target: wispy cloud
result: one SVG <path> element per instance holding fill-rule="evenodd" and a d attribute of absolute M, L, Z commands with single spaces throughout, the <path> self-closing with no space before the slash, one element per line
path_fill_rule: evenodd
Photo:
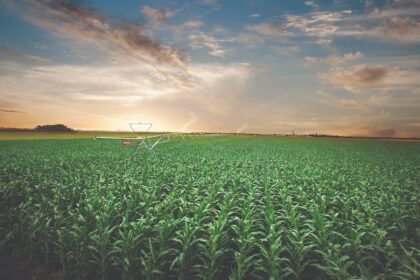
<path fill-rule="evenodd" d="M 200 28 L 205 24 L 201 21 L 196 19 L 194 20 L 189 20 L 183 23 L 185 24 L 182 24 L 186 27 L 191 28 Z"/>
<path fill-rule="evenodd" d="M 144 100 L 155 100 L 163 97 L 195 94 L 198 99 L 203 99 L 207 96 L 218 91 L 222 86 L 225 96 L 230 90 L 230 84 L 239 85 L 246 82 L 250 76 L 251 68 L 249 64 L 191 64 L 189 70 L 190 75 L 187 80 L 177 79 L 171 73 L 174 69 L 168 68 L 165 77 L 151 65 L 143 64 L 136 64 L 125 60 L 125 63 L 119 64 L 109 63 L 95 66 L 81 65 L 67 65 L 55 64 L 30 66 L 16 63 L 0 64 L 0 71 L 8 74 L 0 76 L 1 92 L 9 92 L 14 94 L 10 95 L 1 94 L 0 98 L 1 102 L 17 101 L 27 103 L 60 104 L 64 106 L 72 102 L 96 102 L 99 108 L 99 104 L 114 107 L 122 106 L 121 108 L 130 107 L 136 110 L 135 106 Z"/>
<path fill-rule="evenodd" d="M 0 112 L 7 113 L 24 113 L 21 111 L 15 110 L 5 109 L 1 109 L 0 107 Z"/>
<path fill-rule="evenodd" d="M 300 47 L 298 45 L 295 45 L 291 46 L 277 47 L 276 50 L 277 51 L 282 54 L 285 55 L 290 56 L 294 56 L 300 51 Z"/>
<path fill-rule="evenodd" d="M 336 34 L 339 29 L 337 23 L 341 21 L 343 17 L 343 14 L 339 12 L 317 12 L 304 15 L 287 15 L 284 24 L 285 28 L 294 30 L 298 30 L 308 35 L 312 36 L 321 37 L 325 37 L 330 36 Z"/>
<path fill-rule="evenodd" d="M 201 31 L 197 31 L 193 33 L 189 34 L 190 44 L 193 49 L 207 48 L 209 49 L 208 54 L 212 56 L 221 57 L 222 57 L 226 54 L 228 50 L 223 48 L 221 44 L 222 40 L 218 39 L 215 37 Z"/>
<path fill-rule="evenodd" d="M 349 109 L 353 110 L 356 109 L 360 109 L 364 107 L 360 102 L 354 99 L 342 98 L 327 93 L 323 91 L 318 91 L 317 93 L 319 94 L 321 103 L 327 105 L 342 109 Z"/>
<path fill-rule="evenodd" d="M 416 5 L 420 4 L 420 0 L 393 0 L 394 3 L 398 5 Z"/>
<path fill-rule="evenodd" d="M 384 40 L 395 41 L 405 43 L 420 43 L 420 19 L 397 17 L 397 16 L 383 21 L 377 28 L 373 30 L 375 37 L 375 35 Z"/>
<path fill-rule="evenodd" d="M 25 5 L 19 6 L 24 13 L 25 18 L 34 23 L 54 32 L 55 35 L 62 37 L 69 37 L 81 40 L 92 42 L 112 52 L 126 53 L 147 61 L 155 61 L 180 68 L 185 68 L 185 56 L 176 49 L 168 46 L 154 39 L 147 34 L 144 26 L 122 21 L 117 22 L 117 23 L 94 9 L 62 1 L 46 1 L 28 0 Z M 154 19 L 165 17 L 166 14 L 148 7 L 145 11 Z"/>
<path fill-rule="evenodd" d="M 305 57 L 305 61 L 309 64 L 317 65 L 321 64 L 325 64 L 333 66 L 338 66 L 346 63 L 351 61 L 359 59 L 363 57 L 363 54 L 360 52 L 357 52 L 353 53 L 346 53 L 342 55 L 336 55 L 336 54 L 325 57 Z"/>
<path fill-rule="evenodd" d="M 402 102 L 398 103 L 396 99 L 392 95 L 385 93 L 377 94 L 357 95 L 342 97 L 332 93 L 328 93 L 324 91 L 317 91 L 319 98 L 320 103 L 328 106 L 340 109 L 344 109 L 362 111 L 365 113 L 369 113 L 378 109 L 390 108 L 394 108 L 405 109 L 411 107 L 415 107 L 416 99 L 409 96 L 405 100 L 409 102 Z"/>
<path fill-rule="evenodd" d="M 126 62 L 125 64 L 105 64 L 92 66 L 84 65 L 50 65 L 29 67 L 17 64 L 0 64 L 0 71 L 9 73 L 0 77 L 1 91 L 6 92 L 13 92 L 13 94 L 0 94 L 0 102 L 6 101 L 19 103 L 22 108 L 31 108 L 30 118 L 35 115 L 33 121 L 43 122 L 45 118 L 55 118 L 47 114 L 40 114 L 39 112 L 52 112 L 60 108 L 67 108 L 72 109 L 72 113 L 61 110 L 59 118 L 67 119 L 66 123 L 78 127 L 89 128 L 89 123 L 83 123 L 83 116 L 92 120 L 91 114 L 108 116 L 120 120 L 137 118 L 142 119 L 159 120 L 168 124 L 161 129 L 179 130 L 183 128 L 190 130 L 194 128 L 198 129 L 227 130 L 243 122 L 243 118 L 249 118 L 249 110 L 238 110 L 247 99 L 243 94 L 247 87 L 247 83 L 252 77 L 253 67 L 247 63 L 231 64 L 191 64 L 189 68 L 190 75 L 189 88 L 183 87 L 185 81 L 164 80 L 150 65 Z M 95 117 L 95 119 L 106 127 L 125 128 L 125 124 L 116 127 L 118 122 L 107 123 Z M 232 115 L 232 112 L 236 112 L 231 121 L 223 120 Z M 197 126 L 192 123 L 192 116 L 196 116 Z M 253 107 L 249 104 L 244 107 Z M 184 125 L 191 121 L 187 127 Z M 258 107 L 254 106 L 253 111 Z"/>
<path fill-rule="evenodd" d="M 287 15 L 284 22 L 280 23 L 277 28 L 283 27 L 286 31 L 296 36 L 298 32 L 313 37 L 319 38 L 317 42 L 326 42 L 332 38 L 337 37 L 358 37 L 376 39 L 396 43 L 417 43 L 420 39 L 420 22 L 417 16 L 420 11 L 418 8 L 395 8 L 391 9 L 378 9 L 366 14 L 354 14 L 349 10 L 345 10 L 341 12 L 329 12 L 325 11 L 308 13 L 301 15 Z"/>
<path fill-rule="evenodd" d="M 241 33 L 237 35 L 232 37 L 231 40 L 234 42 L 238 42 L 243 44 L 248 48 L 254 48 L 264 43 L 265 42 L 264 38 L 260 35 L 256 34 L 245 33 Z"/>
<path fill-rule="evenodd" d="M 172 14 L 169 10 L 165 9 L 160 9 L 151 7 L 146 5 L 142 7 L 141 12 L 149 18 L 152 23 L 157 24 L 164 22 L 169 19 L 172 15 Z"/>
<path fill-rule="evenodd" d="M 10 61 L 33 65 L 45 64 L 52 63 L 49 59 L 42 57 L 34 55 L 33 55 L 14 49 L 3 46 L 0 45 L 0 59 L 1 57 L 3 61 Z"/>
<path fill-rule="evenodd" d="M 318 8 L 318 5 L 314 2 L 316 1 L 305 1 L 305 3 L 304 1 L 305 5 L 313 8 Z"/>
<path fill-rule="evenodd" d="M 274 37 L 286 37 L 292 35 L 284 29 L 283 26 L 277 23 L 269 22 L 265 23 L 263 23 L 251 25 L 246 26 L 247 30 L 252 31 L 258 33 L 262 35 Z"/>

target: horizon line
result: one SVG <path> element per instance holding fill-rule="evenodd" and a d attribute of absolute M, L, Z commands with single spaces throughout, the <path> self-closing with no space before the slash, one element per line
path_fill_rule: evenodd
<path fill-rule="evenodd" d="M 311 133 L 305 133 L 301 134 L 297 133 L 264 133 L 242 132 L 225 132 L 215 131 L 211 132 L 207 131 L 192 131 L 188 132 L 172 131 L 143 131 L 135 132 L 127 130 L 106 130 L 84 129 L 72 129 L 75 131 L 62 132 L 64 131 L 41 131 L 34 128 L 24 128 L 4 127 L 0 127 L 0 132 L 5 131 L 17 131 L 24 132 L 28 131 L 40 133 L 65 133 L 90 132 L 120 133 L 130 133 L 134 134 L 147 133 L 178 133 L 193 134 L 197 133 L 204 134 L 215 134 L 213 133 L 222 134 L 240 135 L 271 136 L 300 137 L 331 138 L 344 138 L 379 139 L 384 139 L 407 140 L 420 140 L 420 136 L 408 137 L 396 137 L 388 136 L 390 137 L 378 136 L 354 135 L 326 134 L 317 132 Z"/>

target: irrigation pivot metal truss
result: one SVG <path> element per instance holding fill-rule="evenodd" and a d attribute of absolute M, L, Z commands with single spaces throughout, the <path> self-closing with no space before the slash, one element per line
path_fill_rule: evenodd
<path fill-rule="evenodd" d="M 153 152 L 153 150 L 157 145 L 165 143 L 171 140 L 171 137 L 178 135 L 182 135 L 182 133 L 168 133 L 148 136 L 147 134 L 149 132 L 153 124 L 145 122 L 137 122 L 135 123 L 133 122 L 128 124 L 134 134 L 138 133 L 141 131 L 136 131 L 135 126 L 144 127 L 146 128 L 142 132 L 146 133 L 146 135 L 142 136 L 132 137 L 95 137 L 94 140 L 115 140 L 122 141 L 123 146 L 129 146 L 137 144 L 135 151 L 136 152 L 143 148 L 148 151 Z"/>
<path fill-rule="evenodd" d="M 154 148 L 158 145 L 168 142 L 173 138 L 179 136 L 185 139 L 185 136 L 226 136 L 231 134 L 223 133 L 187 133 L 167 133 L 148 136 L 148 134 L 153 124 L 148 122 L 130 122 L 129 125 L 134 134 L 138 133 L 141 131 L 136 131 L 135 126 L 144 127 L 146 129 L 140 132 L 147 133 L 143 136 L 131 137 L 96 137 L 93 139 L 104 140 L 115 140 L 122 141 L 123 146 L 129 146 L 137 144 L 137 148 L 133 151 L 136 153 L 142 148 L 148 151 L 153 153 Z"/>

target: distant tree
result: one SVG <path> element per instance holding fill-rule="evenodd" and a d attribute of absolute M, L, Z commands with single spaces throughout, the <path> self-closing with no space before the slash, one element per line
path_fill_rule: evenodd
<path fill-rule="evenodd" d="M 52 125 L 39 125 L 34 129 L 40 131 L 57 132 L 74 132 L 74 130 L 70 128 L 65 125 L 61 124 L 56 124 Z"/>

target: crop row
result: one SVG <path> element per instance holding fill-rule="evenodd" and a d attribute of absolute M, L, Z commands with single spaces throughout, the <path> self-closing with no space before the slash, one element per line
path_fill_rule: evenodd
<path fill-rule="evenodd" d="M 13 259 L 41 266 L 68 279 L 351 279 L 413 279 L 420 276 L 420 236 L 419 143 L 409 143 L 356 140 L 313 139 L 236 136 L 179 140 L 160 146 L 156 153 L 133 156 L 130 150 L 115 143 L 102 143 L 86 140 L 56 140 L 9 142 L 0 142 L 0 233 L 2 256 L 9 252 Z"/>

